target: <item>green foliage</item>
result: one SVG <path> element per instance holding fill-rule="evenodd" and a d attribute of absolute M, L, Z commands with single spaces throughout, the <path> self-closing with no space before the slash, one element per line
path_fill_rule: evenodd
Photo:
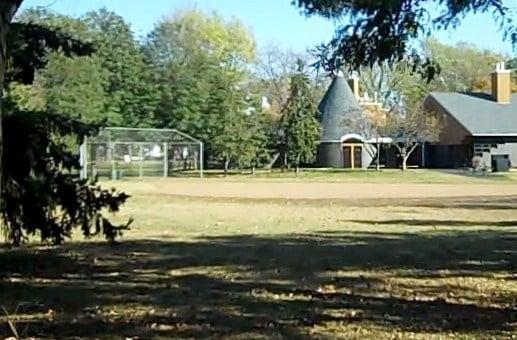
<path fill-rule="evenodd" d="M 283 142 L 284 156 L 288 164 L 297 167 L 302 163 L 311 163 L 315 161 L 316 153 L 321 131 L 321 127 L 316 117 L 318 112 L 317 107 L 310 90 L 309 81 L 300 64 L 299 72 L 291 77 L 291 81 L 289 98 L 282 112 L 281 125 L 283 133 Z"/>
<path fill-rule="evenodd" d="M 489 75 L 494 69 L 497 62 L 504 61 L 504 56 L 495 53 L 488 50 L 484 50 L 471 44 L 462 42 L 453 46 L 440 43 L 435 39 L 427 39 L 424 44 L 424 50 L 427 55 L 431 56 L 440 66 L 441 69 L 440 76 L 431 83 L 433 90 L 442 91 L 470 91 L 477 90 L 477 85 L 484 79 L 488 79 Z"/>
<path fill-rule="evenodd" d="M 160 22 L 149 36 L 148 51 L 153 55 L 153 59 L 163 66 L 167 66 L 170 62 L 187 63 L 191 57 L 200 54 L 209 56 L 221 62 L 225 69 L 231 69 L 237 71 L 250 62 L 254 60 L 256 52 L 255 43 L 253 37 L 242 23 L 236 19 L 226 21 L 216 13 L 207 14 L 196 10 L 186 10 L 178 12 L 173 16 Z"/>
<path fill-rule="evenodd" d="M 515 58 L 508 60 L 507 64 L 507 68 L 513 70 L 512 75 L 513 79 L 514 87 L 517 88 L 517 57 L 513 57 Z"/>
<path fill-rule="evenodd" d="M 93 43 L 96 48 L 95 55 L 104 69 L 109 73 L 106 92 L 112 104 L 121 116 L 121 121 L 116 124 L 131 127 L 149 127 L 154 125 L 154 115 L 159 95 L 152 76 L 152 69 L 146 60 L 142 51 L 134 36 L 128 23 L 120 16 L 105 9 L 87 13 L 82 19 L 90 31 L 93 37 Z"/>
<path fill-rule="evenodd" d="M 38 64 L 37 80 L 35 86 L 43 85 L 46 91 L 34 91 L 46 97 L 38 100 L 48 103 L 50 110 L 67 114 L 70 109 L 75 109 L 74 117 L 78 117 L 86 122 L 104 122 L 109 125 L 140 126 L 154 126 L 154 112 L 158 99 L 158 95 L 152 79 L 151 70 L 129 26 L 120 16 L 104 9 L 88 13 L 82 18 L 75 18 L 62 15 L 43 9 L 29 9 L 21 14 L 17 20 L 23 23 L 22 27 L 33 25 L 50 31 L 55 30 L 58 35 L 72 37 L 78 41 L 87 42 L 91 52 L 89 57 L 68 59 L 61 53 L 47 53 L 47 49 L 43 48 L 38 55 L 38 60 L 42 60 L 41 56 L 46 55 L 45 63 L 48 67 L 44 68 L 42 63 Z M 73 108 L 68 98 L 77 98 L 76 91 L 84 91 L 85 95 Z M 91 101 L 92 110 L 82 105 Z"/>
<path fill-rule="evenodd" d="M 45 109 L 49 112 L 66 116 L 83 122 L 100 124 L 117 125 L 121 124 L 122 119 L 120 115 L 112 105 L 112 101 L 105 91 L 108 80 L 108 73 L 100 64 L 97 57 L 67 57 L 59 53 L 51 53 L 48 57 L 48 62 L 45 68 L 38 72 L 33 86 L 38 93 L 42 95 L 46 105 Z"/>
<path fill-rule="evenodd" d="M 15 26 L 8 51 L 8 57 L 15 61 L 15 55 L 28 59 L 11 63 L 8 86 L 10 93 L 2 102 L 2 122 L 4 126 L 2 165 L 2 231 L 13 244 L 18 245 L 32 235 L 38 235 L 42 240 L 58 244 L 70 237 L 73 228 L 79 228 L 86 237 L 102 234 L 112 242 L 129 224 L 114 226 L 103 214 L 107 212 L 116 212 L 129 196 L 125 194 L 103 189 L 91 182 L 79 179 L 77 174 L 80 167 L 78 156 L 68 149 L 69 140 L 74 138 L 78 145 L 86 135 L 96 133 L 96 128 L 72 118 L 76 109 L 84 109 L 88 103 L 80 101 L 83 95 L 92 101 L 95 96 L 90 93 L 80 93 L 92 89 L 97 90 L 93 77 L 102 79 L 102 71 L 91 57 L 69 57 L 64 55 L 84 54 L 84 45 L 61 32 L 54 32 L 51 28 L 30 24 L 19 24 Z M 35 68 L 44 67 L 37 82 L 53 80 L 52 86 L 39 87 L 31 83 L 34 77 Z M 58 111 L 57 107 L 70 109 L 65 116 L 49 111 Z M 51 95 L 42 96 L 38 90 L 51 91 Z M 30 100 L 32 95 L 38 96 L 41 101 Z M 19 107 L 25 107 L 30 111 L 22 111 Z M 56 51 L 46 57 L 51 50 Z"/>
<path fill-rule="evenodd" d="M 244 126 L 246 134 L 242 144 L 240 153 L 237 159 L 240 167 L 250 167 L 252 168 L 259 167 L 270 161 L 272 151 L 274 147 L 272 135 L 273 122 L 271 118 L 268 114 L 261 111 L 256 112 L 252 112 L 246 116 L 246 120 Z"/>
<path fill-rule="evenodd" d="M 430 58 L 422 57 L 416 52 L 412 53 L 412 42 L 423 36 L 430 35 L 433 31 L 454 28 L 458 26 L 464 16 L 469 13 L 490 13 L 501 29 L 505 38 L 510 41 L 517 49 L 517 27 L 513 20 L 511 9 L 505 7 L 500 0 L 466 0 L 462 1 L 446 0 L 415 1 L 401 0 L 379 1 L 321 0 L 292 0 L 293 4 L 301 8 L 306 15 L 318 15 L 335 20 L 343 20 L 344 24 L 337 29 L 333 39 L 327 44 L 320 47 L 318 51 L 322 66 L 331 71 L 345 66 L 356 69 L 363 65 L 373 65 L 378 62 L 386 62 L 393 64 L 411 55 L 410 62 L 414 67 L 413 71 L 422 75 L 425 79 L 430 80 L 437 74 L 436 63 Z"/>
<path fill-rule="evenodd" d="M 388 62 L 376 63 L 371 66 L 363 66 L 358 69 L 360 83 L 362 90 L 372 97 L 377 94 L 378 100 L 389 110 L 399 105 L 404 101 L 408 101 L 415 102 L 422 101 L 431 89 L 430 83 L 422 82 L 420 77 L 412 72 L 411 65 L 405 61 L 401 61 L 390 65 Z"/>
<path fill-rule="evenodd" d="M 3 192 L 3 205 L 2 210 L 3 226 L 7 231 L 8 239 L 17 245 L 24 241 L 29 235 L 38 235 L 43 240 L 58 244 L 71 236 L 72 229 L 78 227 L 87 238 L 101 233 L 112 242 L 129 224 L 118 226 L 113 225 L 103 215 L 103 211 L 116 212 L 128 197 L 126 194 L 102 189 L 94 183 L 89 183 L 85 180 L 80 180 L 76 174 L 80 167 L 77 155 L 68 151 L 63 141 L 67 137 L 75 137 L 79 143 L 87 135 L 95 132 L 92 127 L 71 119 L 45 112 L 32 112 L 13 111 L 4 119 Z"/>
<path fill-rule="evenodd" d="M 73 38 L 67 33 L 60 31 L 56 31 L 44 25 L 30 22 L 24 23 L 17 22 L 12 24 L 9 31 L 8 48 L 9 52 L 8 57 L 6 75 L 6 82 L 18 81 L 27 84 L 32 83 L 37 70 L 44 67 L 47 61 L 45 57 L 49 50 L 58 50 L 63 54 L 67 56 L 78 55 L 90 55 L 93 51 L 91 45 Z"/>
<path fill-rule="evenodd" d="M 510 59 L 507 63 L 507 65 L 509 69 L 517 69 L 517 57 L 514 57 L 516 58 Z"/>
<path fill-rule="evenodd" d="M 244 113 L 247 109 L 245 85 L 247 78 L 247 65 L 255 56 L 255 46 L 253 38 L 240 22 L 235 20 L 226 22 L 216 14 L 207 15 L 198 11 L 184 11 L 158 24 L 148 37 L 145 47 L 146 55 L 153 65 L 160 94 L 160 100 L 156 112 L 156 124 L 160 127 L 171 127 L 185 131 L 204 141 L 209 161 L 222 162 L 228 167 L 230 163 L 243 164 L 248 162 L 240 160 L 243 141 L 249 139 L 248 123 Z"/>

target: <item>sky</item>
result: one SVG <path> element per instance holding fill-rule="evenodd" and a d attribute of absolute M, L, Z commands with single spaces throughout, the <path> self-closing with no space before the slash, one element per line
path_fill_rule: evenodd
<path fill-rule="evenodd" d="M 79 16 L 85 12 L 103 7 L 114 11 L 124 17 L 131 24 L 134 31 L 138 36 L 144 36 L 151 30 L 156 22 L 178 10 L 186 8 L 195 8 L 207 11 L 216 11 L 225 17 L 237 17 L 252 31 L 259 46 L 274 44 L 300 52 L 330 40 L 336 27 L 334 23 L 319 17 L 306 18 L 300 14 L 298 9 L 291 5 L 291 0 L 150 0 L 146 1 L 126 0 L 25 0 L 21 9 L 36 6 L 44 6 L 59 12 L 75 16 Z M 512 54 L 510 42 L 504 42 L 501 34 L 489 14 L 467 15 L 460 27 L 452 31 L 438 33 L 436 36 L 440 41 L 451 44 L 461 41 L 473 43 L 480 47 L 506 54 Z M 517 0 L 504 0 L 506 6 L 511 8 L 515 17 L 517 17 Z"/>

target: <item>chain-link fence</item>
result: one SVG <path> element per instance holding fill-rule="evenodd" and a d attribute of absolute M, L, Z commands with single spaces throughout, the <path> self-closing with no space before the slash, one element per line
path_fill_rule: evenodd
<path fill-rule="evenodd" d="M 117 179 L 125 177 L 133 177 L 160 176 L 164 177 L 179 176 L 203 176 L 203 143 L 196 139 L 184 133 L 174 129 L 121 128 L 112 127 L 103 129 L 98 136 L 87 138 L 81 148 L 82 177 L 87 178 L 96 176 Z"/>

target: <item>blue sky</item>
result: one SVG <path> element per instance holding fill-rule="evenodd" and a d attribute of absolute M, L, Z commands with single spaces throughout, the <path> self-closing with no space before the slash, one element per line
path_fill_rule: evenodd
<path fill-rule="evenodd" d="M 236 17 L 242 20 L 253 32 L 259 46 L 271 43 L 301 51 L 320 43 L 327 41 L 331 38 L 335 27 L 333 23 L 319 17 L 307 18 L 300 15 L 298 10 L 290 5 L 291 0 L 152 0 L 144 1 L 122 0 L 25 0 L 22 8 L 34 6 L 46 6 L 60 12 L 78 16 L 90 10 L 105 7 L 118 13 L 130 22 L 136 34 L 140 36 L 144 35 L 152 29 L 155 22 L 179 9 L 196 7 L 205 10 L 215 10 L 227 17 Z M 482 15 L 469 15 L 458 29 L 448 32 L 441 32 L 436 38 L 447 43 L 453 43 L 459 41 L 468 41 L 482 47 L 507 54 L 511 54 L 511 47 L 508 42 L 504 42 L 489 14 Z M 517 0 L 505 0 L 505 4 L 513 9 L 513 13 L 517 17 Z"/>

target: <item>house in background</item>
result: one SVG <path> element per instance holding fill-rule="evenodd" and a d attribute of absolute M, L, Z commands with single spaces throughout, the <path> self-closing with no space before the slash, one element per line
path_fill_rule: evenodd
<path fill-rule="evenodd" d="M 506 69 L 503 63 L 499 63 L 492 75 L 491 85 L 492 89 L 491 94 L 477 93 L 435 92 L 430 93 L 423 104 L 426 109 L 442 115 L 444 125 L 439 137 L 439 142 L 428 146 L 426 150 L 426 162 L 428 167 L 439 168 L 449 168 L 471 166 L 473 156 L 480 156 L 486 165 L 490 166 L 495 157 L 505 157 L 509 159 L 513 167 L 517 167 L 517 94 L 511 94 L 511 71 Z"/>
<path fill-rule="evenodd" d="M 348 82 L 340 71 L 334 78 L 322 100 L 319 106 L 320 120 L 322 127 L 322 133 L 317 156 L 317 165 L 323 167 L 359 169 L 365 169 L 369 167 L 376 156 L 377 151 L 376 144 L 377 140 L 372 139 L 372 135 L 368 128 L 368 118 L 367 113 L 374 108 L 379 110 L 383 107 L 375 100 L 370 100 L 367 95 L 361 97 L 359 91 L 359 79 L 355 77 L 350 78 Z"/>

